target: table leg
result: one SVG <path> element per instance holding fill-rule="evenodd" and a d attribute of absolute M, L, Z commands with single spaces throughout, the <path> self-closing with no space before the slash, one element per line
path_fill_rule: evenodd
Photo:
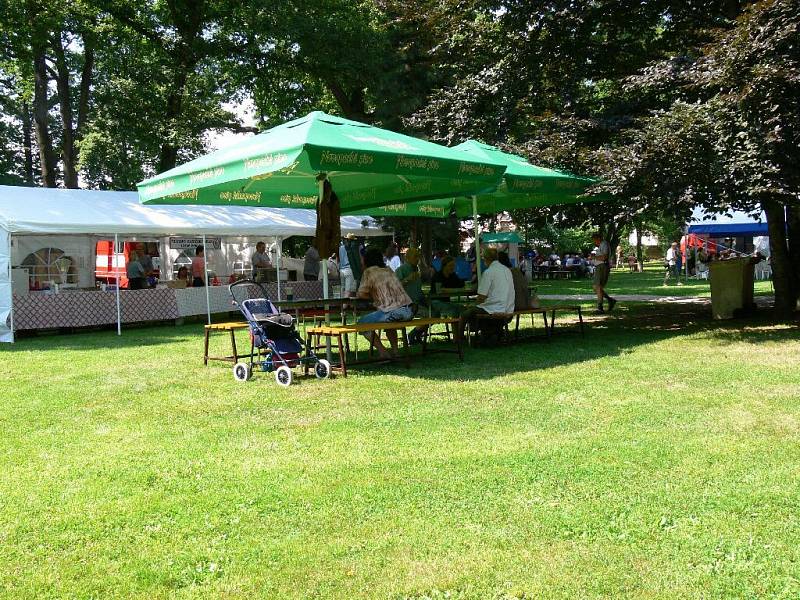
<path fill-rule="evenodd" d="M 210 331 L 207 327 L 205 330 L 204 345 L 204 364 L 206 367 L 208 363 L 209 349 L 209 339 Z"/>
<path fill-rule="evenodd" d="M 582 310 L 580 306 L 578 306 L 577 309 L 579 321 L 579 325 L 580 331 L 582 337 L 585 337 L 584 326 L 584 322 L 582 316 Z"/>

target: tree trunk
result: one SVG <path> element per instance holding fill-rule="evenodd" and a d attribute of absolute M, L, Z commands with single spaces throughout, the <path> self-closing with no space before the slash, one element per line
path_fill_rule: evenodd
<path fill-rule="evenodd" d="M 410 237 L 409 242 L 409 247 L 418 247 L 418 230 L 419 218 L 415 217 L 411 217 Z"/>
<path fill-rule="evenodd" d="M 642 236 L 642 232 L 640 227 L 636 227 L 636 254 L 638 270 L 639 272 L 643 272 L 643 257 Z"/>
<path fill-rule="evenodd" d="M 316 236 L 316 247 L 322 259 L 326 260 L 338 250 L 341 237 L 341 224 L 340 220 L 341 212 L 339 199 L 333 190 L 330 182 L 325 180 L 322 203 L 318 199 L 316 209 L 317 215 Z"/>
<path fill-rule="evenodd" d="M 22 102 L 21 107 L 20 116 L 22 124 L 23 141 L 24 161 L 24 180 L 28 185 L 33 186 L 34 181 L 33 147 L 31 113 L 30 105 L 26 102 Z"/>
<path fill-rule="evenodd" d="M 794 290 L 798 297 L 798 308 L 800 308 L 800 206 L 789 204 L 786 208 L 787 234 L 790 259 L 790 263 L 793 268 L 793 278 Z"/>
<path fill-rule="evenodd" d="M 779 202 L 773 199 L 764 199 L 760 202 L 766 215 L 770 242 L 771 262 L 775 295 L 775 312 L 780 317 L 789 317 L 796 307 L 796 295 L 793 272 L 786 235 L 786 226 L 785 207 Z"/>
<path fill-rule="evenodd" d="M 39 152 L 42 183 L 44 187 L 56 187 L 56 158 L 49 130 L 48 113 L 48 76 L 44 48 L 34 48 L 34 99 L 33 112 L 35 127 L 36 140 Z"/>
<path fill-rule="evenodd" d="M 60 112 L 62 123 L 61 155 L 62 157 L 65 187 L 73 189 L 78 188 L 78 176 L 76 166 L 76 153 L 69 67 L 68 67 L 59 31 L 53 41 L 53 48 L 56 59 L 57 86 Z"/>
<path fill-rule="evenodd" d="M 367 114 L 365 93 L 363 88 L 359 88 L 349 94 L 333 77 L 327 77 L 325 80 L 326 85 L 344 114 L 345 118 L 367 123 L 371 122 L 371 117 Z"/>
<path fill-rule="evenodd" d="M 173 79 L 172 89 L 168 97 L 165 110 L 165 121 L 167 126 L 173 130 L 164 132 L 164 142 L 161 146 L 157 170 L 161 173 L 175 167 L 179 149 L 173 140 L 180 116 L 182 112 L 184 90 L 188 77 L 188 71 L 194 68 L 194 64 L 187 56 L 175 66 L 176 72 Z"/>
<path fill-rule="evenodd" d="M 421 250 L 425 260 L 426 264 L 430 264 L 431 258 L 433 253 L 432 244 L 432 224 L 430 219 L 424 219 L 422 229 Z"/>
<path fill-rule="evenodd" d="M 92 35 L 83 35 L 84 51 L 84 63 L 81 71 L 80 90 L 76 130 L 76 139 L 80 139 L 83 133 L 84 128 L 88 118 L 91 88 L 94 64 L 94 39 Z"/>

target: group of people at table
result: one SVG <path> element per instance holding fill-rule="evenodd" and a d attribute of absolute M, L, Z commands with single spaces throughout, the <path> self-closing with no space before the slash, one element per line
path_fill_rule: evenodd
<path fill-rule="evenodd" d="M 369 301 L 375 309 L 359 317 L 359 323 L 375 323 L 409 321 L 424 310 L 433 317 L 459 317 L 456 336 L 463 336 L 466 326 L 480 314 L 510 313 L 531 307 L 531 299 L 527 280 L 522 272 L 511 265 L 508 255 L 491 247 L 484 248 L 482 258 L 487 267 L 482 273 L 477 290 L 466 289 L 466 282 L 456 275 L 456 260 L 451 256 L 446 255 L 440 258 L 440 268 L 434 271 L 430 279 L 430 294 L 426 296 L 423 289 L 423 275 L 420 269 L 420 250 L 411 247 L 401 261 L 394 244 L 385 252 L 374 246 L 367 246 L 355 256 L 348 246 L 347 240 L 343 240 L 339 254 L 339 263 L 342 291 L 345 296 Z M 386 330 L 390 348 L 384 346 L 378 337 L 369 332 L 364 334 L 382 358 L 394 355 L 398 352 L 398 339 L 396 330 Z M 409 344 L 419 344 L 426 328 L 422 326 L 414 329 L 409 336 Z M 474 297 L 474 302 L 462 306 L 452 301 L 453 296 Z"/>
<path fill-rule="evenodd" d="M 430 282 L 430 294 L 426 295 L 423 289 L 423 276 L 420 266 L 420 251 L 412 246 L 401 261 L 397 246 L 393 242 L 384 252 L 374 245 L 365 246 L 351 235 L 342 240 L 337 255 L 343 296 L 370 301 L 375 310 L 359 317 L 359 323 L 375 323 L 409 321 L 426 308 L 429 316 L 459 318 L 455 334 L 461 339 L 469 323 L 473 331 L 478 329 L 476 321 L 481 315 L 501 314 L 506 315 L 538 306 L 538 299 L 531 295 L 528 280 L 523 272 L 511 263 L 508 254 L 493 247 L 483 247 L 482 256 L 484 267 L 476 289 L 466 289 L 466 281 L 456 274 L 456 258 L 446 255 L 437 257 L 438 269 L 434 269 Z M 605 292 L 610 266 L 610 247 L 599 234 L 594 234 L 593 239 L 597 247 L 591 258 L 593 270 L 593 287 L 597 297 L 598 312 L 604 312 L 604 302 L 608 302 L 608 309 L 613 310 L 616 301 Z M 398 339 L 396 330 L 386 329 L 386 336 L 390 344 L 388 350 L 377 336 L 369 332 L 364 335 L 382 357 L 394 356 L 398 351 Z M 319 272 L 319 256 L 312 243 L 305 257 L 305 278 L 317 279 Z M 414 329 L 409 336 L 409 344 L 420 343 L 427 327 L 421 326 Z M 468 304 L 453 303 L 453 297 L 473 298 Z"/>

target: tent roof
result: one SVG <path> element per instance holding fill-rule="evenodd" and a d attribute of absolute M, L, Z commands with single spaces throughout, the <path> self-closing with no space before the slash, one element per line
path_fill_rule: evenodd
<path fill-rule="evenodd" d="M 294 235 L 314 236 L 316 227 L 316 213 L 312 210 L 281 208 L 228 207 L 212 206 L 143 206 L 136 192 L 123 192 L 4 186 L 0 186 L 0 227 L 12 233 L 113 234 L 168 235 L 172 234 L 219 235 L 239 236 L 243 235 L 278 236 L 288 237 Z M 375 226 L 363 227 L 361 223 L 369 217 L 350 216 L 341 218 L 342 234 L 351 233 L 363 236 L 388 235 Z"/>
<path fill-rule="evenodd" d="M 759 236 L 768 234 L 765 214 L 756 215 L 735 211 L 727 213 L 709 214 L 698 208 L 694 211 L 688 227 L 688 234 L 701 234 L 713 237 Z"/>

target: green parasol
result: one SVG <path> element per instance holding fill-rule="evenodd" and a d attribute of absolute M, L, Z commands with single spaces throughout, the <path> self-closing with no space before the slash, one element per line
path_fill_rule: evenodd
<path fill-rule="evenodd" d="M 453 148 L 478 159 L 507 166 L 502 183 L 494 190 L 477 194 L 477 213 L 482 214 L 492 214 L 509 210 L 575 203 L 588 200 L 580 196 L 597 180 L 578 176 L 562 171 L 536 166 L 530 163 L 523 157 L 505 152 L 496 147 L 469 139 Z M 466 218 L 474 216 L 472 199 L 467 194 L 459 197 L 418 202 L 399 203 L 392 206 L 384 206 L 366 211 L 372 216 L 447 217 L 454 208 L 459 217 Z"/>
<path fill-rule="evenodd" d="M 424 217 L 446 217 L 453 211 L 461 218 L 472 217 L 475 224 L 475 235 L 476 253 L 479 249 L 477 214 L 493 214 L 509 210 L 569 204 L 589 200 L 582 197 L 588 187 L 597 182 L 593 179 L 577 176 L 562 171 L 536 166 L 527 161 L 524 157 L 506 152 L 496 147 L 473 140 L 469 140 L 452 148 L 478 159 L 507 166 L 502 183 L 495 189 L 484 193 L 460 195 L 452 198 L 400 204 L 392 207 L 386 206 L 366 211 L 372 216 L 381 217 L 391 216 Z"/>
<path fill-rule="evenodd" d="M 340 202 L 342 211 L 363 213 L 366 208 L 415 200 L 485 193 L 495 189 L 501 182 L 504 165 L 430 142 L 319 112 L 313 113 L 256 135 L 231 148 L 214 152 L 138 184 L 139 195 L 143 203 L 233 205 L 315 208 L 320 195 L 319 180 L 327 178 Z"/>

